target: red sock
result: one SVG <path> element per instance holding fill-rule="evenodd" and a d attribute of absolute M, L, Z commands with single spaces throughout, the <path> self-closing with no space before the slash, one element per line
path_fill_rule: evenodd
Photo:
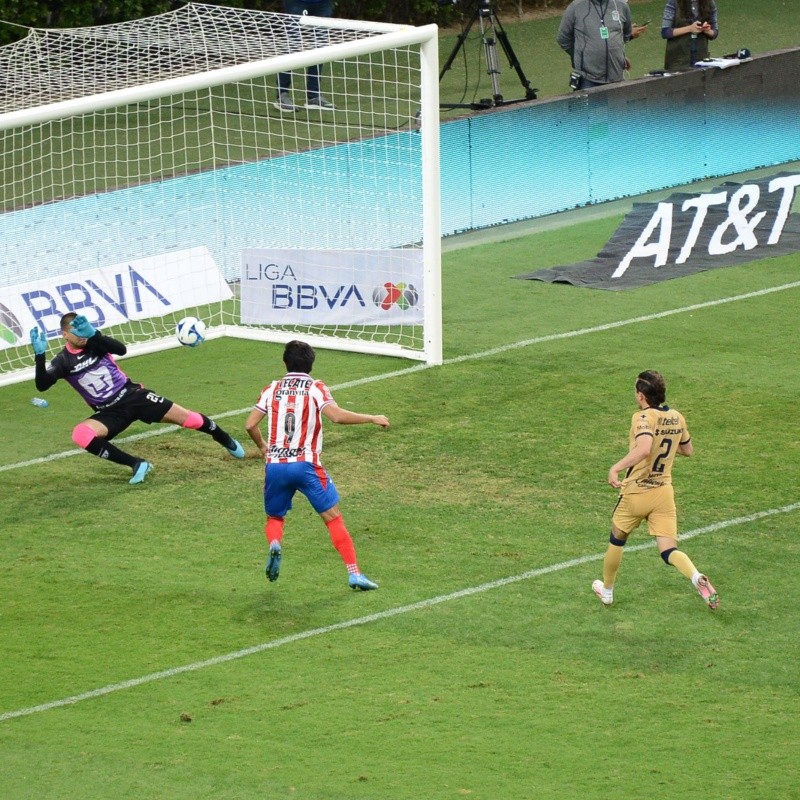
<path fill-rule="evenodd" d="M 354 544 L 345 524 L 341 514 L 334 519 L 326 523 L 333 545 L 339 553 L 347 568 L 349 573 L 359 573 L 358 569 Z"/>
<path fill-rule="evenodd" d="M 283 537 L 284 519 L 275 517 L 267 517 L 265 528 L 265 533 L 268 544 L 270 544 L 274 541 L 282 542 L 281 541 Z"/>

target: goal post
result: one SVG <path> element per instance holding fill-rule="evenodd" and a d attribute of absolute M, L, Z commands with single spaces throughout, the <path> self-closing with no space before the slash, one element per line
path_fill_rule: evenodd
<path fill-rule="evenodd" d="M 84 313 L 95 324 L 125 340 L 132 355 L 175 346 L 174 322 L 189 314 L 204 318 L 211 339 L 224 335 L 280 342 L 300 337 L 317 346 L 442 363 L 437 28 L 294 16 L 191 3 L 169 14 L 98 28 L 31 31 L 25 40 L 0 48 L 0 71 L 9 90 L 0 99 L 0 145 L 3 155 L 0 188 L 0 385 L 32 376 L 29 330 L 35 326 L 57 341 L 58 318 L 69 310 Z M 322 92 L 334 108 L 306 108 L 306 69 L 322 64 Z M 277 74 L 289 73 L 294 110 L 278 108 Z"/>

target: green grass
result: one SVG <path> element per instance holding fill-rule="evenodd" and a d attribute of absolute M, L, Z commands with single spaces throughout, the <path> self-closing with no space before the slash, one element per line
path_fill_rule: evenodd
<path fill-rule="evenodd" d="M 157 465 L 145 485 L 130 488 L 125 470 L 82 454 L 1 471 L 4 587 L 0 604 L 0 715 L 383 612 L 374 621 L 293 640 L 258 653 L 0 723 L 0 770 L 5 798 L 311 798 L 647 798 L 797 798 L 795 755 L 799 743 L 795 602 L 800 564 L 794 510 L 689 538 L 684 548 L 721 591 L 722 606 L 711 614 L 677 571 L 665 568 L 653 548 L 626 554 L 612 609 L 600 608 L 588 585 L 599 573 L 615 493 L 604 483 L 608 466 L 626 450 L 634 374 L 647 367 L 667 375 L 670 400 L 686 414 L 698 452 L 675 466 L 680 525 L 685 532 L 799 501 L 800 459 L 791 421 L 798 394 L 797 288 L 596 333 L 514 348 L 515 343 L 794 282 L 799 258 L 776 258 L 627 292 L 598 292 L 510 279 L 522 271 L 593 256 L 620 220 L 611 218 L 444 254 L 445 365 L 334 391 L 342 406 L 389 415 L 392 428 L 329 426 L 325 462 L 337 484 L 363 569 L 382 586 L 376 593 L 353 594 L 325 529 L 301 497 L 288 519 L 281 579 L 274 585 L 265 580 L 261 465 L 252 447 L 243 463 L 230 458 L 205 436 L 178 430 L 124 444 Z M 237 436 L 257 392 L 280 371 L 280 345 L 215 339 L 196 350 L 170 351 L 122 362 L 128 374 L 183 404 L 207 412 Z M 64 383 L 51 390 L 46 411 L 30 406 L 31 384 L 0 389 L 0 465 L 9 466 L 69 450 L 71 427 L 86 414 L 77 397 Z M 315 373 L 332 386 L 401 369 L 397 360 L 320 351 Z M 583 557 L 597 559 L 493 587 L 485 585 Z"/>

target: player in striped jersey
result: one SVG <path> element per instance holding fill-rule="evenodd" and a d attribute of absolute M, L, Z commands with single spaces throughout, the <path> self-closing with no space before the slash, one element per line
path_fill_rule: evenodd
<path fill-rule="evenodd" d="M 654 371 L 645 371 L 638 375 L 635 385 L 635 396 L 639 409 L 632 417 L 629 453 L 611 467 L 608 474 L 608 483 L 621 491 L 613 514 L 610 540 L 603 562 L 603 580 L 594 580 L 592 589 L 605 606 L 613 603 L 613 589 L 627 537 L 646 519 L 650 535 L 655 537 L 662 558 L 666 564 L 673 566 L 689 579 L 710 608 L 715 609 L 719 603 L 718 595 L 706 576 L 698 571 L 689 557 L 677 548 L 677 517 L 672 484 L 672 466 L 676 455 L 690 456 L 693 452 L 692 442 L 683 414 L 665 405 L 666 387 L 663 375 Z M 626 469 L 624 480 L 619 481 L 619 472 Z"/>
<path fill-rule="evenodd" d="M 294 494 L 299 491 L 306 496 L 327 527 L 333 544 L 347 567 L 349 587 L 360 590 L 378 589 L 378 585 L 365 576 L 359 569 L 354 545 L 340 512 L 338 491 L 320 460 L 323 439 L 322 416 L 337 424 L 356 424 L 371 423 L 387 429 L 390 423 L 385 416 L 357 413 L 338 407 L 326 384 L 309 376 L 316 356 L 314 351 L 307 343 L 295 340 L 286 344 L 282 358 L 288 372 L 284 377 L 269 384 L 261 393 L 246 422 L 246 431 L 264 455 L 265 463 L 264 504 L 267 517 L 265 532 L 270 551 L 265 571 L 270 582 L 277 580 L 280 572 L 285 516 L 291 508 Z M 266 418 L 266 439 L 261 431 L 261 423 Z"/>

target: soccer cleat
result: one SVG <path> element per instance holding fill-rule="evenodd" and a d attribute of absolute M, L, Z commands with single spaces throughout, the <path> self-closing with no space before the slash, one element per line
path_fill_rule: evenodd
<path fill-rule="evenodd" d="M 242 446 L 236 439 L 232 439 L 234 446 L 233 448 L 226 448 L 230 454 L 234 457 L 238 459 L 244 458 L 245 454 L 244 448 Z"/>
<path fill-rule="evenodd" d="M 374 590 L 379 588 L 377 584 L 369 579 L 362 573 L 350 574 L 348 580 L 350 588 L 357 590 Z"/>
<path fill-rule="evenodd" d="M 281 92 L 278 97 L 278 101 L 273 104 L 275 108 L 283 113 L 296 113 L 300 107 L 294 104 L 289 93 L 287 92 Z"/>
<path fill-rule="evenodd" d="M 714 588 L 706 576 L 701 574 L 697 581 L 696 588 L 698 592 L 711 610 L 716 609 L 719 604 L 719 597 Z"/>
<path fill-rule="evenodd" d="M 596 579 L 598 580 L 593 581 L 592 586 L 593 591 L 603 604 L 607 606 L 613 604 L 613 589 L 606 589 L 602 580 Z"/>
<path fill-rule="evenodd" d="M 269 581 L 273 582 L 277 580 L 279 576 L 282 558 L 282 550 L 280 544 L 275 541 L 270 547 L 268 560 L 265 569 L 265 573 Z"/>
<path fill-rule="evenodd" d="M 133 471 L 133 477 L 129 480 L 129 484 L 138 484 L 144 481 L 145 477 L 150 473 L 153 467 L 151 463 L 141 459 Z"/>
<path fill-rule="evenodd" d="M 329 101 L 321 95 L 313 97 L 309 97 L 305 105 L 305 109 L 331 111 L 335 110 L 335 106 Z"/>

